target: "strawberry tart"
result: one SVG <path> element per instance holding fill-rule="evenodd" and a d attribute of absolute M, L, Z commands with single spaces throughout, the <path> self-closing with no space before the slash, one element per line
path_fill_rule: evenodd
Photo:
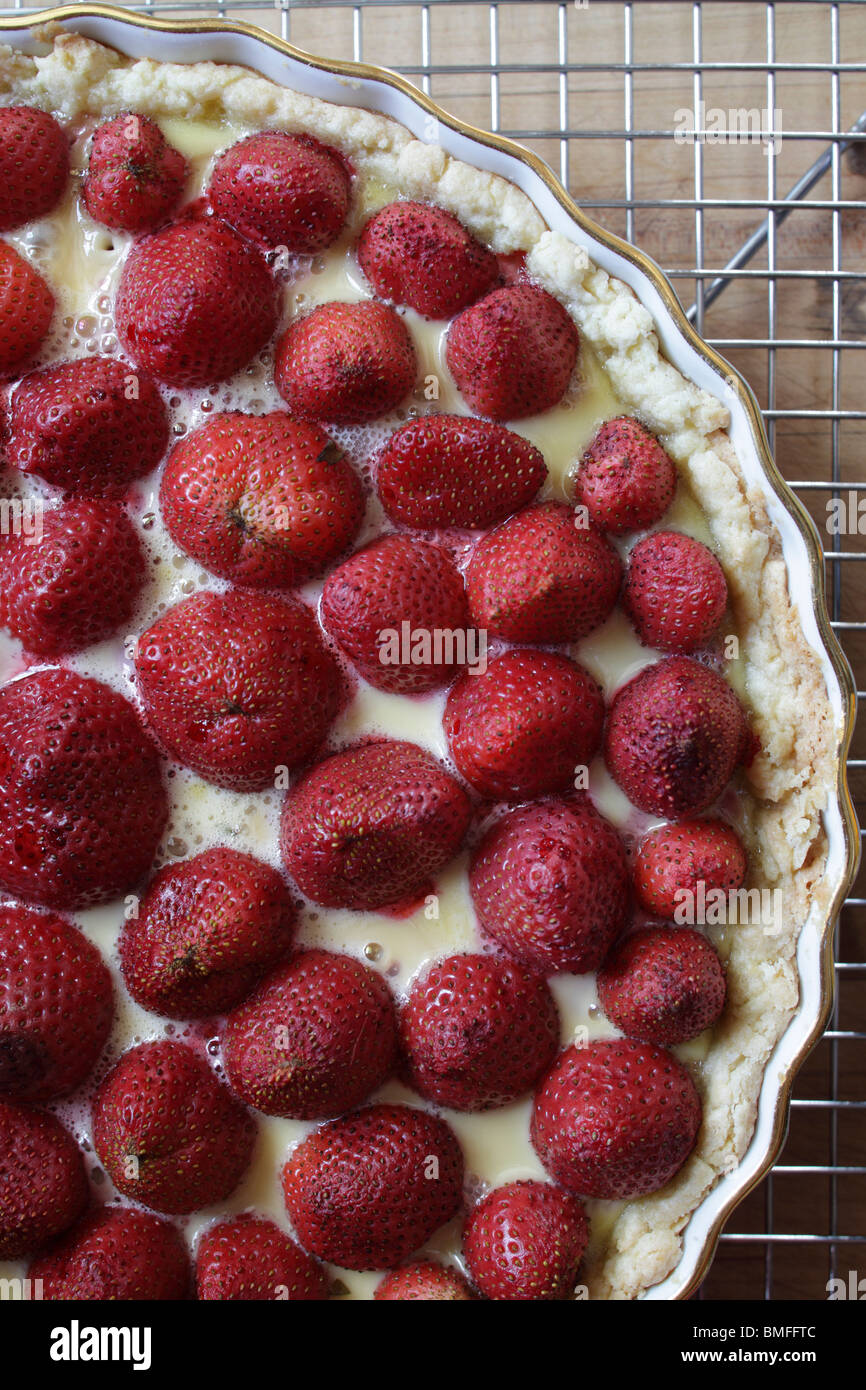
<path fill-rule="evenodd" d="M 39 1280 L 43 1298 L 569 1300 L 637 1297 L 673 1270 L 689 1215 L 748 1147 L 766 1061 L 797 1005 L 796 941 L 809 912 L 827 899 L 822 814 L 834 773 L 835 726 L 818 661 L 802 635 L 777 534 L 726 435 L 727 411 L 665 361 L 647 308 L 544 220 L 524 193 L 380 115 L 295 94 L 237 66 L 133 60 L 71 33 L 45 31 L 34 55 L 0 50 L 0 357 L 3 455 L 0 572 L 0 1269 Z"/>

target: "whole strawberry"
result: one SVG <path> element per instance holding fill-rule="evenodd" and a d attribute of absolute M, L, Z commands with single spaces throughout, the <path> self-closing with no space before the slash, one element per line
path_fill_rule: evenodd
<path fill-rule="evenodd" d="M 175 1226 L 148 1213 L 128 1207 L 104 1206 L 84 1217 L 62 1240 L 32 1262 L 28 1270 L 29 1279 L 42 1281 L 42 1297 L 47 1300 L 80 1301 L 165 1301 L 182 1300 L 189 1297 L 191 1273 L 186 1243 Z"/>
<path fill-rule="evenodd" d="M 498 288 L 464 311 L 451 323 L 446 342 L 446 362 L 464 399 L 473 411 L 495 420 L 516 420 L 541 413 L 558 404 L 567 390 L 578 357 L 579 333 L 567 311 L 554 297 L 538 287 L 521 281 Z"/>
<path fill-rule="evenodd" d="M 471 1277 L 486 1299 L 514 1301 L 543 1301 L 566 1300 L 573 1296 L 578 1272 L 588 1240 L 588 1227 L 581 1202 L 571 1194 L 546 1182 L 524 1180 L 495 1188 L 469 1213 L 463 1237 L 464 1256 Z"/>
<path fill-rule="evenodd" d="M 169 456 L 161 479 L 160 504 L 165 524 L 176 545 L 217 576 L 237 584 L 261 588 L 294 588 L 319 573 L 351 544 L 361 524 L 366 505 L 360 480 L 341 452 L 318 427 L 276 411 L 258 417 L 234 412 L 216 415 L 177 444 Z"/>
<path fill-rule="evenodd" d="M 209 1227 L 201 1237 L 196 1254 L 197 1296 L 199 1300 L 238 1301 L 320 1301 L 328 1298 L 329 1288 L 327 1276 L 319 1264 L 307 1254 L 273 1222 L 247 1213 Z"/>
<path fill-rule="evenodd" d="M 626 936 L 611 953 L 598 975 L 598 997 L 605 1014 L 626 1036 L 669 1048 L 693 1039 L 718 1020 L 724 1007 L 726 992 L 725 975 L 719 956 L 709 941 L 698 932 L 686 927 L 646 926 Z"/>
<path fill-rule="evenodd" d="M 388 204 L 370 217 L 362 230 L 357 249 L 359 263 L 377 295 L 408 306 L 431 318 L 450 318 L 492 288 L 500 278 L 497 258 L 469 232 L 455 216 L 441 208 L 413 201 L 400 201 Z"/>
<path fill-rule="evenodd" d="M 386 1269 L 398 1265 L 427 1241 L 434 1232 L 458 1213 L 462 1202 L 463 1160 L 461 1149 L 450 1127 L 438 1117 L 406 1105 L 374 1105 L 325 1124 L 312 1132 L 290 1154 L 281 1174 L 287 1210 L 303 1246 L 317 1256 L 351 1270 Z"/>
<path fill-rule="evenodd" d="M 533 499 L 548 476 L 542 453 L 526 440 L 500 425 L 470 417 L 441 414 L 418 417 L 394 431 L 379 454 L 376 463 L 376 488 L 387 515 L 393 522 L 420 528 L 483 528 L 497 523 Z"/>
<path fill-rule="evenodd" d="M 714 818 L 681 821 L 672 825 L 663 825 L 649 832 L 640 843 L 634 869 L 634 885 L 639 902 L 647 911 L 668 919 L 684 921 L 683 912 L 693 907 L 702 882 L 706 893 L 720 890 L 726 894 L 743 887 L 747 870 L 746 852 L 736 831 L 728 823 Z"/>
<path fill-rule="evenodd" d="M 274 373 L 276 387 L 294 415 L 340 425 L 363 423 L 388 414 L 400 404 L 414 387 L 418 368 L 412 337 L 400 316 L 391 307 L 369 300 L 356 303 L 328 302 L 315 307 L 303 317 L 294 320 L 277 344 Z"/>
<path fill-rule="evenodd" d="M 135 661 L 139 687 L 148 719 L 167 752 L 210 782 L 235 790 L 254 791 L 273 785 L 281 767 L 297 768 L 316 752 L 337 712 L 341 696 L 338 666 L 324 645 L 311 610 L 298 602 L 249 592 L 231 591 L 221 594 L 202 592 L 174 605 L 139 638 Z"/>
<path fill-rule="evenodd" d="M 46 367 L 27 375 L 13 393 L 10 406 L 10 434 L 6 451 L 8 463 L 70 493 L 119 498 L 133 481 L 154 469 L 168 444 L 169 428 L 167 410 L 151 377 L 128 364 L 109 357 L 89 357 Z"/>
<path fill-rule="evenodd" d="M 321 613 L 325 627 L 364 679 L 379 689 L 403 695 L 421 694 L 447 683 L 467 658 L 469 617 L 463 578 L 446 549 L 402 533 L 379 537 L 343 562 L 327 579 L 322 596 Z"/>
<path fill-rule="evenodd" d="M 103 683 L 61 669 L 43 669 L 15 680 L 0 690 L 0 888 L 51 907 L 73 910 L 107 902 L 134 887 L 149 869 L 169 812 L 158 756 L 131 703 Z"/>
<path fill-rule="evenodd" d="M 0 378 L 15 376 L 26 366 L 42 346 L 51 325 L 55 307 L 55 298 L 48 284 L 34 267 L 5 242 L 0 241 Z"/>
<path fill-rule="evenodd" d="M 559 1015 L 547 982 L 514 962 L 483 954 L 457 954 L 435 962 L 412 985 L 400 1016 L 400 1029 L 408 1082 L 424 1097 L 449 1108 L 470 1112 L 508 1104 L 532 1088 L 556 1055 L 559 1037 Z"/>
<path fill-rule="evenodd" d="M 430 887 L 430 881 L 458 852 L 470 822 L 471 808 L 467 794 L 430 752 L 405 741 L 384 740 L 347 749 L 316 764 L 288 793 L 282 814 L 280 844 L 284 863 L 303 893 L 323 906 L 373 910 L 413 901 Z"/>
<path fill-rule="evenodd" d="M 338 151 L 307 135 L 270 131 L 256 133 L 234 144 L 216 159 L 207 195 L 214 212 L 247 238 L 271 249 L 283 246 L 291 253 L 312 255 L 331 245 L 341 233 L 348 213 L 350 190 L 349 169 Z"/>
<path fill-rule="evenodd" d="M 604 714 L 603 696 L 595 680 L 580 666 L 561 654 L 515 649 L 491 661 L 485 673 L 465 673 L 449 691 L 443 722 L 451 754 L 459 772 L 481 796 L 493 800 L 524 800 L 573 786 L 578 768 L 587 766 L 599 748 Z"/>
<path fill-rule="evenodd" d="M 638 542 L 630 553 L 622 601 L 642 643 L 668 652 L 689 653 L 706 644 L 717 630 L 727 606 L 727 585 L 721 565 L 711 551 L 700 542 L 678 532 L 662 531 L 653 533 Z"/>
<path fill-rule="evenodd" d="M 223 1200 L 234 1191 L 249 1165 L 256 1139 L 256 1125 L 249 1113 L 217 1078 L 206 1062 L 183 1043 L 167 1040 L 140 1044 L 126 1051 L 98 1088 L 92 1106 L 93 1145 L 113 1183 L 123 1195 L 164 1214 L 189 1213 Z"/>
<path fill-rule="evenodd" d="M 222 1045 L 229 1084 L 241 1100 L 265 1113 L 306 1120 L 331 1117 L 361 1104 L 390 1075 L 396 1058 L 396 1022 L 392 997 L 383 977 L 351 956 L 315 949 L 300 952 L 269 974 L 251 997 L 228 1016 Z"/>
<path fill-rule="evenodd" d="M 152 879 L 135 915 L 126 919 L 119 940 L 120 962 L 128 991 L 145 1009 L 164 1017 L 182 1019 L 223 1013 L 246 997 L 265 973 L 291 948 L 296 922 L 296 908 L 285 881 L 273 868 L 248 854 L 224 847 L 210 849 L 178 864 L 166 866 Z"/>
<path fill-rule="evenodd" d="M 0 109 L 0 232 L 7 232 L 52 212 L 63 196 L 69 177 L 69 141 L 59 123 L 48 113 L 29 106 L 10 106 Z"/>
<path fill-rule="evenodd" d="M 111 976 L 98 950 L 70 920 L 11 903 L 0 906 L 0 1094 L 32 1102 L 51 1101 L 76 1089 L 92 1071 L 107 1040 L 114 1014 Z"/>
<path fill-rule="evenodd" d="M 89 1190 L 82 1156 L 73 1138 L 54 1116 L 0 1100 L 0 1260 L 16 1260 L 59 1236 L 78 1218 L 87 1203 Z"/>
<path fill-rule="evenodd" d="M 115 305 L 115 319 L 122 344 L 135 362 L 162 382 L 181 387 L 206 386 L 225 380 L 247 364 L 269 341 L 278 323 L 278 296 L 276 284 L 261 253 L 218 219 L 187 217 L 135 243 L 124 265 Z"/>
<path fill-rule="evenodd" d="M 617 830 L 595 810 L 587 796 L 550 799 L 512 810 L 492 825 L 474 852 L 470 874 L 470 889 L 480 928 L 514 958 L 546 973 L 565 971 L 578 974 L 596 970 L 626 923 L 629 906 L 629 881 L 625 850 Z"/>
<path fill-rule="evenodd" d="M 0 536 L 0 620 L 31 654 L 53 659 L 102 641 L 128 627 L 146 577 L 145 557 L 135 529 L 125 512 L 115 503 L 83 498 L 68 500 L 42 513 L 40 534 L 33 538 L 22 533 Z"/>
<path fill-rule="evenodd" d="M 626 1040 L 596 1040 L 583 1047 L 572 1046 L 564 1050 L 537 1091 L 531 1127 L 532 1143 L 554 1181 L 584 1197 L 619 1200 L 643 1195 L 663 1188 L 685 1163 L 695 1144 L 702 1117 L 701 1101 L 690 1075 L 675 1057 L 661 1049 Z"/>
<path fill-rule="evenodd" d="M 561 644 L 579 641 L 608 618 L 617 600 L 623 567 L 616 551 L 596 530 L 577 526 L 574 511 L 566 505 L 548 501 L 525 509 L 482 538 L 474 552 L 466 577 L 472 619 L 491 636 L 515 643 Z"/>
<path fill-rule="evenodd" d="M 415 1261 L 385 1275 L 376 1287 L 373 1297 L 375 1301 L 472 1301 L 476 1298 L 469 1284 L 455 1268 L 444 1266 L 434 1261 Z"/>
<path fill-rule="evenodd" d="M 686 657 L 670 657 L 644 669 L 617 692 L 609 709 L 605 735 L 605 757 L 608 770 L 633 804 L 648 814 L 678 819 L 692 816 L 708 808 L 721 794 L 740 762 L 749 754 L 751 739 L 744 708 L 730 685 L 717 673 Z"/>
<path fill-rule="evenodd" d="M 677 474 L 674 462 L 650 432 L 634 418 L 623 416 L 607 421 L 600 427 L 583 456 L 575 484 L 575 501 L 587 507 L 592 522 L 604 532 L 618 535 L 647 528 L 659 520 L 672 502 L 676 488 Z"/>
<path fill-rule="evenodd" d="M 109 228 L 132 233 L 150 232 L 167 219 L 179 202 L 189 173 L 189 166 L 183 155 L 166 140 L 156 122 L 147 116 L 127 112 L 119 115 L 98 127 L 94 135 L 83 190 L 84 204 L 94 220 Z"/>

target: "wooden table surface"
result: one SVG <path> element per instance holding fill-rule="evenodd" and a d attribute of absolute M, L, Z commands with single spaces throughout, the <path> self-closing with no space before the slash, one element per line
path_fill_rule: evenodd
<path fill-rule="evenodd" d="M 777 279 L 774 322 L 769 312 L 767 275 L 733 282 L 707 311 L 703 332 L 712 339 L 808 338 L 809 348 L 777 348 L 774 366 L 766 347 L 746 346 L 725 352 L 751 383 L 762 405 L 785 411 L 866 411 L 866 355 L 852 346 L 837 352 L 838 398 L 833 399 L 834 306 L 842 339 L 866 341 L 866 279 L 833 282 L 814 275 L 835 267 L 849 271 L 864 271 L 865 210 L 832 211 L 813 205 L 834 197 L 829 174 L 776 232 L 775 270 L 801 273 Z M 585 7 L 542 2 L 497 6 L 498 61 L 507 68 L 527 64 L 547 71 L 504 71 L 497 85 L 501 129 L 551 133 L 524 139 L 559 172 L 561 166 L 560 111 L 566 104 L 568 128 L 585 135 L 568 141 L 567 177 L 577 201 L 624 200 L 627 149 L 621 136 L 592 140 L 588 132 L 623 129 L 624 74 L 610 69 L 624 57 L 624 6 L 593 0 Z M 762 210 L 731 207 L 733 201 L 774 196 L 782 196 L 826 147 L 825 139 L 796 139 L 796 132 L 831 131 L 835 96 L 840 130 L 849 127 L 866 107 L 865 73 L 840 72 L 836 92 L 827 71 L 779 70 L 771 98 L 781 112 L 783 139 L 774 158 L 757 144 L 707 144 L 702 151 L 704 197 L 720 201 L 703 215 L 703 265 L 720 268 L 763 219 Z M 489 5 L 450 3 L 429 7 L 431 94 L 443 107 L 475 125 L 491 127 L 491 22 Z M 423 62 L 420 5 L 361 5 L 359 20 L 350 8 L 318 3 L 292 6 L 289 37 L 299 46 L 328 57 L 353 58 L 358 24 L 363 59 L 400 69 Z M 863 1177 L 780 1174 L 742 1204 L 728 1229 L 741 1233 L 829 1233 L 835 1193 L 839 1233 L 866 1236 Z M 817 419 L 793 416 L 776 422 L 774 449 L 787 479 L 830 479 L 835 441 L 841 480 L 866 482 L 864 419 Z M 862 1111 L 794 1110 L 783 1165 L 866 1165 L 866 1122 Z M 768 58 L 766 6 L 725 2 L 702 5 L 701 39 L 703 59 L 762 63 Z M 694 148 L 666 134 L 634 142 L 634 201 L 694 198 Z M 690 63 L 695 55 L 691 5 L 636 2 L 633 7 L 633 56 L 635 63 Z M 779 64 L 830 63 L 835 41 L 829 4 L 776 4 L 775 57 Z M 670 272 L 697 265 L 696 220 L 692 208 L 635 207 L 632 238 Z M 863 1042 L 821 1042 L 802 1071 L 795 1095 L 820 1100 L 835 1092 L 842 1101 L 866 1099 Z M 691 70 L 634 72 L 634 129 L 669 133 L 694 97 Z M 775 1244 L 770 1297 L 823 1300 L 832 1262 L 828 1245 L 814 1241 Z M 757 1239 L 723 1243 L 702 1295 L 712 1299 L 765 1297 L 765 1245 Z M 702 94 L 707 107 L 762 109 L 768 105 L 767 71 L 704 73 Z M 844 63 L 866 64 L 866 8 L 849 4 L 838 7 L 838 54 Z M 836 616 L 857 622 L 866 618 L 866 563 L 844 562 Z M 866 1033 L 866 973 L 843 977 L 838 1029 Z M 863 962 L 866 924 L 857 908 L 846 908 L 841 929 L 840 959 Z M 866 145 L 860 158 L 850 153 L 839 161 L 842 199 L 866 201 Z M 835 1251 L 836 1270 L 866 1269 L 866 1244 L 843 1244 Z M 846 645 L 861 686 L 866 687 L 866 636 L 850 633 Z M 557 73 L 563 24 L 567 62 L 609 65 L 607 71 Z M 280 11 L 264 6 L 241 16 L 279 34 Z M 597 219 L 624 236 L 628 230 L 624 208 L 595 210 Z M 804 494 L 823 535 L 829 491 Z M 695 298 L 693 276 L 674 280 L 685 306 Z M 856 736 L 854 757 L 866 758 L 866 722 Z M 862 535 L 844 537 L 845 551 L 864 551 Z M 855 797 L 866 798 L 862 773 L 854 773 Z M 766 247 L 750 265 L 766 272 Z M 834 602 L 834 575 L 828 574 L 830 598 Z"/>
<path fill-rule="evenodd" d="M 847 347 L 837 352 L 838 396 L 833 402 L 833 369 L 834 291 L 832 280 L 814 277 L 836 267 L 862 273 L 866 264 L 866 213 L 859 209 L 837 213 L 810 205 L 834 198 L 830 174 L 776 231 L 773 263 L 779 271 L 812 272 L 777 279 L 774 317 L 770 314 L 766 274 L 733 282 L 705 313 L 704 334 L 714 339 L 806 339 L 815 346 L 776 349 L 774 365 L 765 346 L 725 351 L 747 378 L 763 406 L 792 411 L 866 410 L 866 355 Z M 795 139 L 795 133 L 833 130 L 834 94 L 840 130 L 849 127 L 866 108 L 864 73 L 841 73 L 835 94 L 827 71 L 779 71 L 771 97 L 786 134 L 773 158 L 760 145 L 714 144 L 703 148 L 703 194 L 720 202 L 703 215 L 703 265 L 722 267 L 763 218 L 762 210 L 731 207 L 733 201 L 782 197 L 826 147 L 825 139 Z M 819 1241 L 774 1244 L 769 1279 L 764 1242 L 724 1241 L 702 1293 L 709 1299 L 824 1299 L 830 1273 L 866 1272 L 866 1245 L 842 1244 L 834 1251 Z M 577 132 L 623 129 L 623 72 L 571 72 L 561 92 L 558 72 L 504 72 L 498 81 L 499 122 L 503 131 L 559 131 L 561 103 L 566 101 L 568 128 Z M 864 1178 L 783 1172 L 744 1202 L 728 1228 L 738 1233 L 830 1233 L 835 1203 L 840 1233 L 866 1236 Z M 430 92 L 443 107 L 475 125 L 491 126 L 490 60 L 490 14 L 487 5 L 447 4 L 430 9 L 430 59 L 434 67 L 475 66 L 476 71 L 433 73 Z M 842 480 L 866 482 L 865 420 L 794 418 L 776 421 L 775 454 L 787 479 L 830 479 L 835 445 Z M 794 1109 L 783 1166 L 866 1166 L 866 1118 L 862 1112 Z M 535 3 L 498 6 L 498 60 L 503 65 L 550 65 L 560 60 L 560 5 Z M 694 149 L 667 136 L 634 142 L 634 201 L 691 200 L 695 195 Z M 762 62 L 768 55 L 765 5 L 727 3 L 702 6 L 703 58 Z M 633 56 L 635 63 L 690 62 L 695 54 L 691 5 L 640 3 L 633 6 Z M 625 141 L 572 137 L 566 154 L 569 188 L 578 201 L 623 201 L 626 187 Z M 687 270 L 697 265 L 696 221 L 692 208 L 635 207 L 632 238 L 667 270 Z M 616 64 L 624 57 L 623 6 L 590 2 L 586 8 L 563 6 L 568 63 Z M 866 1099 L 863 1041 L 821 1042 L 801 1073 L 795 1095 L 818 1100 L 834 1094 L 841 1100 Z M 399 68 L 423 62 L 418 7 L 363 7 L 361 29 L 363 58 Z M 834 42 L 829 5 L 778 4 L 775 8 L 775 58 L 781 64 L 831 62 Z M 692 72 L 683 70 L 634 73 L 634 129 L 671 132 L 678 109 L 693 106 Z M 292 13 L 291 38 L 314 52 L 350 58 L 354 53 L 353 13 L 322 6 Z M 702 94 L 707 107 L 764 109 L 768 104 L 767 72 L 704 73 Z M 842 339 L 866 340 L 866 280 L 841 281 L 835 307 Z M 866 64 L 866 10 L 860 6 L 840 7 L 837 54 L 847 63 Z M 839 618 L 866 619 L 866 564 L 848 560 L 840 568 Z M 866 973 L 842 979 L 838 1030 L 866 1033 Z M 866 201 L 866 147 L 840 160 L 839 194 L 846 201 Z M 862 911 L 848 907 L 841 926 L 840 959 L 864 961 L 866 925 Z M 850 634 L 846 645 L 860 685 L 866 687 L 866 633 Z M 526 139 L 559 173 L 564 149 L 559 138 Z M 596 218 L 623 236 L 628 229 L 624 208 L 596 209 Z M 829 491 L 804 494 L 824 536 Z M 695 280 L 688 276 L 674 280 L 684 306 L 694 301 Z M 866 758 L 866 726 L 860 726 L 853 756 Z M 862 535 L 844 537 L 845 551 L 863 551 Z M 866 781 L 854 773 L 855 796 L 866 799 Z M 767 271 L 766 247 L 750 266 Z M 833 603 L 834 574 L 827 574 Z"/>

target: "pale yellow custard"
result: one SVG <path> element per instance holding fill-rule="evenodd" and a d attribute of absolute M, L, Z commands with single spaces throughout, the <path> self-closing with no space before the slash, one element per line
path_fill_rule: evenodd
<path fill-rule="evenodd" d="M 449 206 L 498 251 L 526 250 L 529 270 L 566 304 L 581 329 L 581 351 L 573 385 L 560 407 L 511 426 L 541 449 L 550 474 L 543 495 L 566 500 L 569 478 L 601 422 L 621 414 L 639 414 L 661 437 L 680 466 L 681 484 L 662 525 L 700 538 L 720 553 L 734 597 L 736 629 L 744 635 L 743 661 L 731 663 L 731 679 L 755 707 L 763 736 L 762 688 L 750 683 L 749 664 L 761 650 L 739 585 L 769 554 L 732 531 L 733 520 L 751 524 L 750 505 L 734 486 L 736 459 L 724 434 L 726 411 L 661 359 L 649 316 L 625 289 L 546 229 L 528 199 L 502 181 L 426 151 L 395 123 L 376 117 L 284 94 L 262 79 L 206 64 L 187 69 L 155 64 L 113 64 L 96 45 L 61 40 L 62 84 L 47 59 L 32 72 L 10 67 L 4 90 L 49 107 L 53 79 L 63 91 L 61 115 L 83 122 L 73 159 L 80 172 L 97 115 L 131 105 L 154 116 L 192 165 L 188 196 L 200 196 L 216 154 L 262 125 L 307 128 L 349 148 L 357 174 L 351 222 L 340 242 L 318 258 L 286 263 L 286 315 L 328 300 L 357 300 L 371 293 L 351 251 L 359 226 L 370 212 L 401 195 L 428 196 Z M 760 941 L 735 947 L 731 961 L 750 1036 L 741 1047 L 710 1032 L 677 1050 L 703 1088 L 708 1119 L 705 1143 L 684 1171 L 682 1201 L 674 1202 L 669 1191 L 633 1204 L 588 1202 L 593 1297 L 632 1296 L 668 1272 L 676 1258 L 680 1228 L 702 1195 L 742 1151 L 772 1030 L 789 1015 L 796 905 L 776 970 Z M 49 360 L 118 349 L 110 310 L 130 238 L 98 228 L 81 206 L 74 183 L 57 216 L 8 238 L 47 277 L 61 304 Z M 469 892 L 465 851 L 439 879 L 436 898 L 402 921 L 375 913 L 304 908 L 298 941 L 350 952 L 384 974 L 398 997 L 426 961 L 480 945 Z M 171 815 L 158 862 L 172 862 L 219 843 L 247 850 L 278 866 L 277 823 L 283 791 L 239 795 L 206 784 L 185 770 L 170 780 Z M 173 547 L 160 519 L 156 474 L 135 486 L 132 512 L 154 562 L 154 574 L 129 633 L 78 654 L 68 663 L 77 671 L 109 682 L 135 700 L 130 642 L 166 608 L 199 589 L 226 587 Z M 529 1140 L 530 1096 L 513 1105 L 477 1115 L 443 1111 L 462 1143 L 471 1184 L 479 1190 L 518 1178 L 546 1176 Z M 404 311 L 419 357 L 419 388 L 405 409 L 370 426 L 330 430 L 362 472 L 383 439 L 413 411 L 466 411 L 443 358 L 445 326 Z M 445 693 L 418 700 L 383 694 L 363 682 L 332 732 L 336 745 L 374 732 L 411 740 L 448 759 L 441 719 Z M 217 1215 L 255 1208 L 289 1229 L 280 1189 L 280 1169 L 287 1149 L 313 1126 L 257 1115 L 261 1138 L 250 1170 L 228 1203 L 195 1214 L 183 1223 L 190 1240 Z M 177 439 L 223 409 L 267 412 L 284 406 L 273 385 L 271 359 L 266 354 L 214 393 L 165 390 Z M 109 1052 L 112 1060 L 134 1042 L 183 1033 L 183 1025 L 167 1024 L 130 1001 L 114 953 L 125 905 L 118 903 L 75 916 L 103 952 L 115 976 L 117 1011 Z M 642 646 L 620 610 L 571 653 L 598 679 L 606 696 L 661 654 Z M 559 975 L 551 982 L 560 1012 L 563 1043 L 617 1032 L 597 1008 L 594 977 Z M 589 769 L 589 792 L 599 810 L 622 830 L 637 835 L 656 823 L 633 808 L 597 758 Z M 818 834 L 819 814 L 789 779 L 778 787 L 782 813 L 802 826 L 792 865 L 768 860 L 767 869 L 793 880 Z M 784 999 L 762 1031 L 745 983 L 751 957 L 766 964 L 767 989 L 777 975 Z M 380 1275 L 332 1269 L 344 1297 L 370 1298 Z M 56 1107 L 96 1163 L 89 1146 L 86 1096 Z M 426 1248 L 459 1264 L 460 1222 L 455 1219 Z M 714 516 L 708 479 L 712 457 L 723 467 L 728 511 Z M 22 670 L 19 644 L 0 637 L 0 682 Z M 381 529 L 382 513 L 371 496 L 360 543 Z M 421 1100 L 393 1081 L 374 1098 Z M 771 786 L 781 732 L 759 774 Z M 756 840 L 758 816 L 745 806 L 742 822 Z M 6 486 L 39 493 L 39 483 L 7 479 Z M 306 586 L 302 596 L 316 605 L 322 582 Z M 726 1066 L 735 1098 L 729 1106 L 723 1092 Z M 767 827 L 768 844 L 786 839 Z M 727 957 L 732 945 L 722 936 L 717 944 Z M 219 1071 L 218 1039 L 209 1048 Z M 185 72 L 191 97 L 183 109 Z"/>

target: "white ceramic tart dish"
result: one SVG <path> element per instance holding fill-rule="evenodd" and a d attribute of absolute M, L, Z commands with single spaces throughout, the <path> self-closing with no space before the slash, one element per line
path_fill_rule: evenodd
<path fill-rule="evenodd" d="M 772 464 L 756 403 L 744 382 L 691 329 L 670 286 L 653 262 L 586 219 L 542 162 L 509 141 L 464 127 L 395 75 L 365 65 L 327 64 L 240 23 L 154 21 L 104 7 L 74 6 L 33 18 L 0 20 L 0 105 L 29 104 L 51 111 L 73 128 L 128 110 L 152 116 L 194 165 L 192 196 L 205 185 L 214 155 L 249 132 L 272 129 L 308 132 L 342 149 L 356 172 L 351 224 L 341 243 L 299 271 L 287 287 L 288 311 L 327 299 L 359 298 L 371 293 L 348 253 L 366 215 L 398 196 L 443 205 L 498 254 L 524 252 L 529 274 L 565 306 L 581 332 L 578 378 L 561 407 L 512 426 L 542 449 L 550 472 L 546 495 L 567 499 L 570 476 L 600 422 L 620 414 L 634 415 L 659 437 L 681 475 L 670 524 L 709 543 L 726 571 L 739 654 L 727 674 L 749 710 L 761 749 L 738 785 L 736 817 L 750 856 L 749 886 L 780 891 L 781 913 L 771 929 L 759 923 L 708 929 L 726 964 L 729 998 L 720 1023 L 677 1053 L 693 1071 L 705 1112 L 693 1156 L 664 1190 L 624 1203 L 589 1203 L 592 1237 L 581 1277 L 593 1299 L 681 1299 L 696 1289 L 728 1213 L 774 1162 L 783 1138 L 793 1075 L 826 1024 L 832 1001 L 832 928 L 856 869 L 859 839 L 843 771 L 855 707 L 852 681 L 824 610 L 821 547 L 812 524 Z M 129 238 L 104 236 L 80 209 L 74 190 L 50 231 L 43 224 L 7 238 L 41 267 L 59 300 L 68 335 L 56 355 L 83 354 L 111 335 L 110 298 Z M 309 915 L 301 936 L 360 953 L 370 940 L 382 943 L 397 991 L 427 958 L 477 943 L 463 862 L 448 873 L 439 922 L 389 922 L 369 914 Z M 273 800 L 215 791 L 188 777 L 176 791 L 168 835 L 192 843 L 229 825 L 236 845 L 273 858 Z M 485 1184 L 544 1175 L 527 1139 L 528 1103 L 453 1119 L 469 1170 Z M 337 731 L 345 738 L 375 730 L 417 740 L 442 755 L 445 745 L 435 701 L 413 727 L 410 701 L 380 700 L 365 688 Z M 264 1120 L 255 1168 L 226 1209 L 260 1208 L 285 1225 L 275 1174 L 285 1148 L 309 1126 Z M 578 654 L 609 692 L 656 656 L 617 623 L 581 644 Z M 163 559 L 137 626 L 208 578 L 172 550 L 158 524 L 148 537 Z M 595 1007 L 593 978 L 559 979 L 555 985 L 566 1043 L 580 1026 L 594 1036 L 615 1033 Z M 444 410 L 464 410 L 440 353 L 444 327 L 407 314 L 424 373 L 438 380 Z M 262 380 L 248 376 L 223 388 L 205 407 L 271 409 L 280 403 Z M 130 1004 L 121 1006 L 112 1046 L 162 1033 L 163 1023 Z M 77 917 L 112 960 L 118 911 L 100 909 Z M 604 813 L 624 825 L 625 798 L 598 769 L 590 787 Z M 105 678 L 120 648 L 108 643 L 73 660 L 76 669 Z M 174 403 L 176 419 L 193 428 L 204 419 L 200 394 L 182 392 Z M 338 1272 L 354 1297 L 370 1298 L 376 1277 Z M 459 1227 L 451 1226 L 430 1247 L 445 1257 L 459 1250 Z M 346 441 L 350 451 L 375 445 L 374 432 Z M 189 1220 L 190 1239 L 214 1212 Z M 395 1082 L 387 1094 L 409 1098 Z M 156 507 L 145 497 L 139 518 Z"/>

